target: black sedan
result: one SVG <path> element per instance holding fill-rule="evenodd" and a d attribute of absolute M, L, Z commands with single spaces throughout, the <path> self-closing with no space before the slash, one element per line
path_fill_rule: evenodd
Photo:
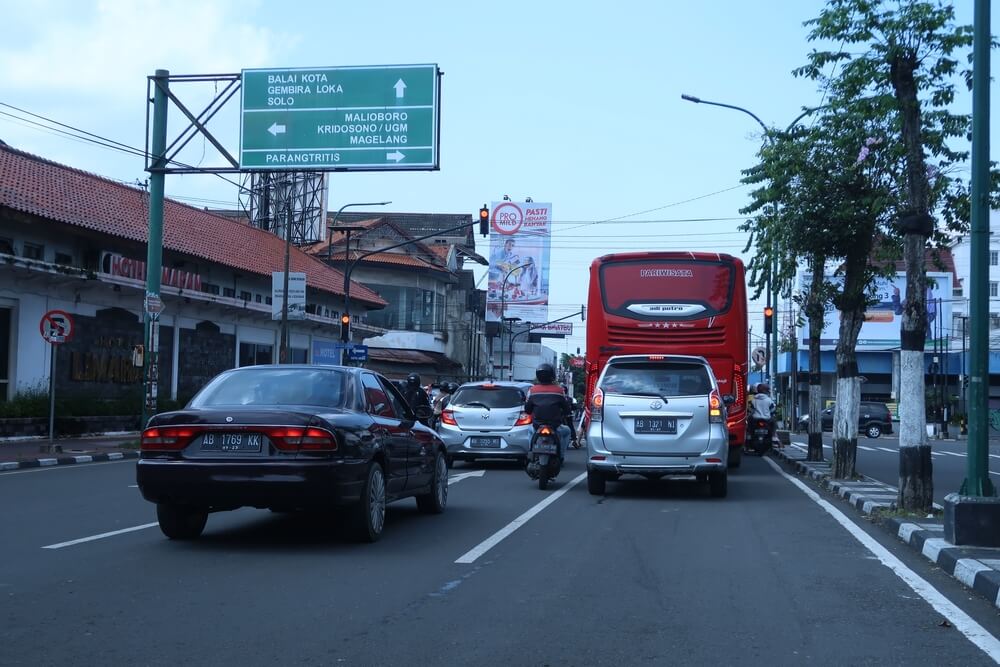
<path fill-rule="evenodd" d="M 183 410 L 154 415 L 143 433 L 136 477 L 142 496 L 157 505 L 157 517 L 162 532 L 171 539 L 194 539 L 202 533 L 209 513 L 247 506 L 282 511 L 339 508 L 348 513 L 355 534 L 363 541 L 377 541 L 384 530 L 386 503 L 413 496 L 422 512 L 439 513 L 445 509 L 449 487 L 444 445 L 436 433 L 416 421 L 421 415 L 414 412 L 391 382 L 363 368 L 327 366 L 284 365 L 246 367 L 223 372 L 207 384 Z"/>

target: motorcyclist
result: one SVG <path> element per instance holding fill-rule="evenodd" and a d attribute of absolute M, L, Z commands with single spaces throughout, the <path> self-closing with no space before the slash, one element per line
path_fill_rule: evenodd
<path fill-rule="evenodd" d="M 445 382 L 440 385 L 438 394 L 435 398 L 432 404 L 433 412 L 433 423 L 435 428 L 440 422 L 441 414 L 450 401 L 452 395 L 459 386 L 453 382 Z"/>
<path fill-rule="evenodd" d="M 424 406 L 430 409 L 430 404 L 426 393 L 421 385 L 419 373 L 412 373 L 407 376 L 405 386 L 402 393 L 409 406 L 415 411 L 419 406 Z M 422 418 L 420 421 L 426 425 L 428 420 Z"/>
<path fill-rule="evenodd" d="M 776 407 L 774 402 L 770 395 L 770 387 L 765 383 L 758 383 L 756 386 L 756 392 L 750 401 L 749 412 L 750 419 L 763 419 L 768 421 L 769 425 L 769 435 L 773 440 L 774 430 L 774 416 Z"/>
<path fill-rule="evenodd" d="M 576 437 L 572 427 L 572 409 L 569 399 L 561 386 L 555 383 L 555 370 L 551 364 L 543 363 L 536 368 L 536 384 L 529 389 L 527 400 L 524 409 L 525 413 L 532 415 L 535 432 L 532 438 L 532 445 L 538 434 L 538 429 L 545 424 L 556 430 L 561 426 L 565 425 L 569 426 L 570 435 L 575 445 Z M 563 452 L 561 439 L 559 439 L 559 457 L 563 460 Z"/>

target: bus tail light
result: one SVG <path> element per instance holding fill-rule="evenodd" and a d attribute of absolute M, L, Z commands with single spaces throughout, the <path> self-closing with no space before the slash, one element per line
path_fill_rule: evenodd
<path fill-rule="evenodd" d="M 604 392 L 598 387 L 594 392 L 591 402 L 591 412 L 590 416 L 591 422 L 601 422 L 603 419 L 603 414 Z"/>
<path fill-rule="evenodd" d="M 722 413 L 723 403 L 721 398 L 717 390 L 713 390 L 709 397 L 709 423 L 723 423 L 723 417 Z"/>

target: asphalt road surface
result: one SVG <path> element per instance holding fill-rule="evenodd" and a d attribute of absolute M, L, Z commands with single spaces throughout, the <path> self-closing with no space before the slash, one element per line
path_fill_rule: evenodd
<path fill-rule="evenodd" d="M 412 499 L 391 506 L 385 537 L 373 546 L 348 542 L 331 516 L 280 514 L 248 509 L 211 515 L 203 538 L 194 542 L 168 541 L 155 525 L 154 510 L 135 489 L 135 461 L 0 473 L 0 665 L 700 665 L 988 665 L 1000 657 L 1000 622 L 992 604 L 973 595 L 880 529 L 849 513 L 843 520 L 807 494 L 768 459 L 749 457 L 731 478 L 729 498 L 717 500 L 693 481 L 610 483 L 606 497 L 589 496 L 583 479 L 584 452 L 570 451 L 567 465 L 551 489 L 543 492 L 520 470 L 506 465 L 455 465 L 447 511 L 439 516 L 420 515 Z"/>

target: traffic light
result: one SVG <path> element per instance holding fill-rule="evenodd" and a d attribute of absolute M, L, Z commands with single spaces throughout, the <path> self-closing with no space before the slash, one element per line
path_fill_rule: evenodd
<path fill-rule="evenodd" d="M 341 316 L 341 342 L 350 342 L 350 316 L 346 314 Z"/>
<path fill-rule="evenodd" d="M 764 309 L 764 334 L 767 335 L 771 334 L 773 330 L 773 321 L 774 309 L 770 306 L 766 306 Z"/>
<path fill-rule="evenodd" d="M 489 235 L 489 219 L 490 215 L 488 207 L 484 204 L 479 213 L 479 230 L 481 235 L 485 237 Z"/>

